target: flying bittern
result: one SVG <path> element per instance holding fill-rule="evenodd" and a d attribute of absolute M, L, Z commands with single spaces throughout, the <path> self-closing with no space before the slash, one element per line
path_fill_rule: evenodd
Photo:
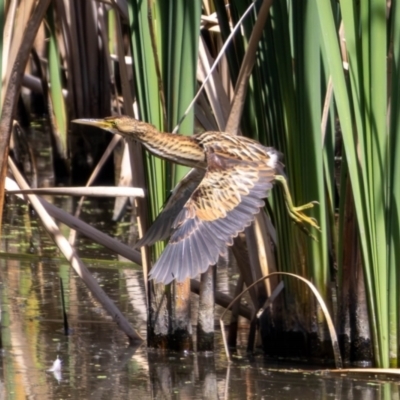
<path fill-rule="evenodd" d="M 79 119 L 74 122 L 98 127 L 123 136 L 127 139 L 141 142 L 152 154 L 167 160 L 194 168 L 177 186 L 163 211 L 143 238 L 138 242 L 137 246 L 149 245 L 170 236 L 168 245 L 150 272 L 150 278 L 168 285 L 174 278 L 181 282 L 188 277 L 192 278 L 205 271 L 217 262 L 219 255 L 225 253 L 227 246 L 231 246 L 235 237 L 251 224 L 255 216 L 265 204 L 263 200 L 267 196 L 275 181 L 279 181 L 283 184 L 288 211 L 292 219 L 301 226 L 306 223 L 319 230 L 316 220 L 304 214 L 304 210 L 313 207 L 314 202 L 298 207 L 293 206 L 285 178 L 278 172 L 281 167 L 278 151 L 270 147 L 266 147 L 251 139 L 222 132 L 206 132 L 190 136 L 159 132 L 153 125 L 124 116 L 101 119 Z"/>

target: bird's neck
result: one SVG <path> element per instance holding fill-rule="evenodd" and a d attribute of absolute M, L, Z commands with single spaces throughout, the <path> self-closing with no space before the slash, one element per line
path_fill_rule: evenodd
<path fill-rule="evenodd" d="M 186 166 L 205 168 L 206 164 L 205 154 L 203 149 L 193 137 L 175 134 L 160 132 L 155 129 L 142 134 L 137 135 L 136 139 L 144 145 L 147 150 L 158 157 Z"/>

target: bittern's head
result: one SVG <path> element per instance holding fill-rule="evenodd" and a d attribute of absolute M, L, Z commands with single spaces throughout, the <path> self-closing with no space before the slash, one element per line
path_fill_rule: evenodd
<path fill-rule="evenodd" d="M 97 127 L 115 134 L 120 134 L 125 137 L 135 139 L 135 137 L 139 137 L 154 130 L 156 128 L 154 126 L 145 122 L 137 120 L 133 118 L 126 116 L 113 116 L 102 119 L 76 119 L 71 122 L 81 124 Z"/>

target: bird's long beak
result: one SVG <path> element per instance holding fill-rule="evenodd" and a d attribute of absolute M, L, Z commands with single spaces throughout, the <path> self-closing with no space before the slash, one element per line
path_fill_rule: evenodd
<path fill-rule="evenodd" d="M 87 119 L 76 119 L 71 121 L 71 122 L 79 124 L 92 126 L 97 127 L 101 129 L 109 131 L 116 134 L 116 130 L 113 126 L 112 121 L 110 121 L 103 119 L 93 119 L 89 118 Z"/>

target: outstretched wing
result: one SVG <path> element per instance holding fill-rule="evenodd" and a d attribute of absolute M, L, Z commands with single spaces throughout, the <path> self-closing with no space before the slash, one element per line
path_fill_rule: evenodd
<path fill-rule="evenodd" d="M 161 213 L 158 216 L 142 238 L 135 244 L 135 248 L 139 248 L 146 245 L 151 245 L 158 241 L 166 239 L 170 236 L 173 224 L 177 216 L 184 206 L 205 175 L 205 169 L 202 169 L 195 168 L 190 170 L 174 189 L 165 206 Z"/>
<path fill-rule="evenodd" d="M 224 253 L 227 246 L 232 245 L 233 239 L 240 232 L 250 225 L 255 216 L 264 205 L 263 198 L 267 197 L 268 193 L 272 186 L 275 175 L 274 169 L 265 162 L 256 162 L 237 160 L 229 158 L 210 152 L 207 156 L 208 167 L 204 178 L 186 203 L 174 222 L 173 227 L 173 232 L 168 245 L 150 272 L 150 278 L 168 285 L 174 278 L 181 282 L 188 277 L 192 278 L 205 271 L 217 262 L 219 255 Z"/>

